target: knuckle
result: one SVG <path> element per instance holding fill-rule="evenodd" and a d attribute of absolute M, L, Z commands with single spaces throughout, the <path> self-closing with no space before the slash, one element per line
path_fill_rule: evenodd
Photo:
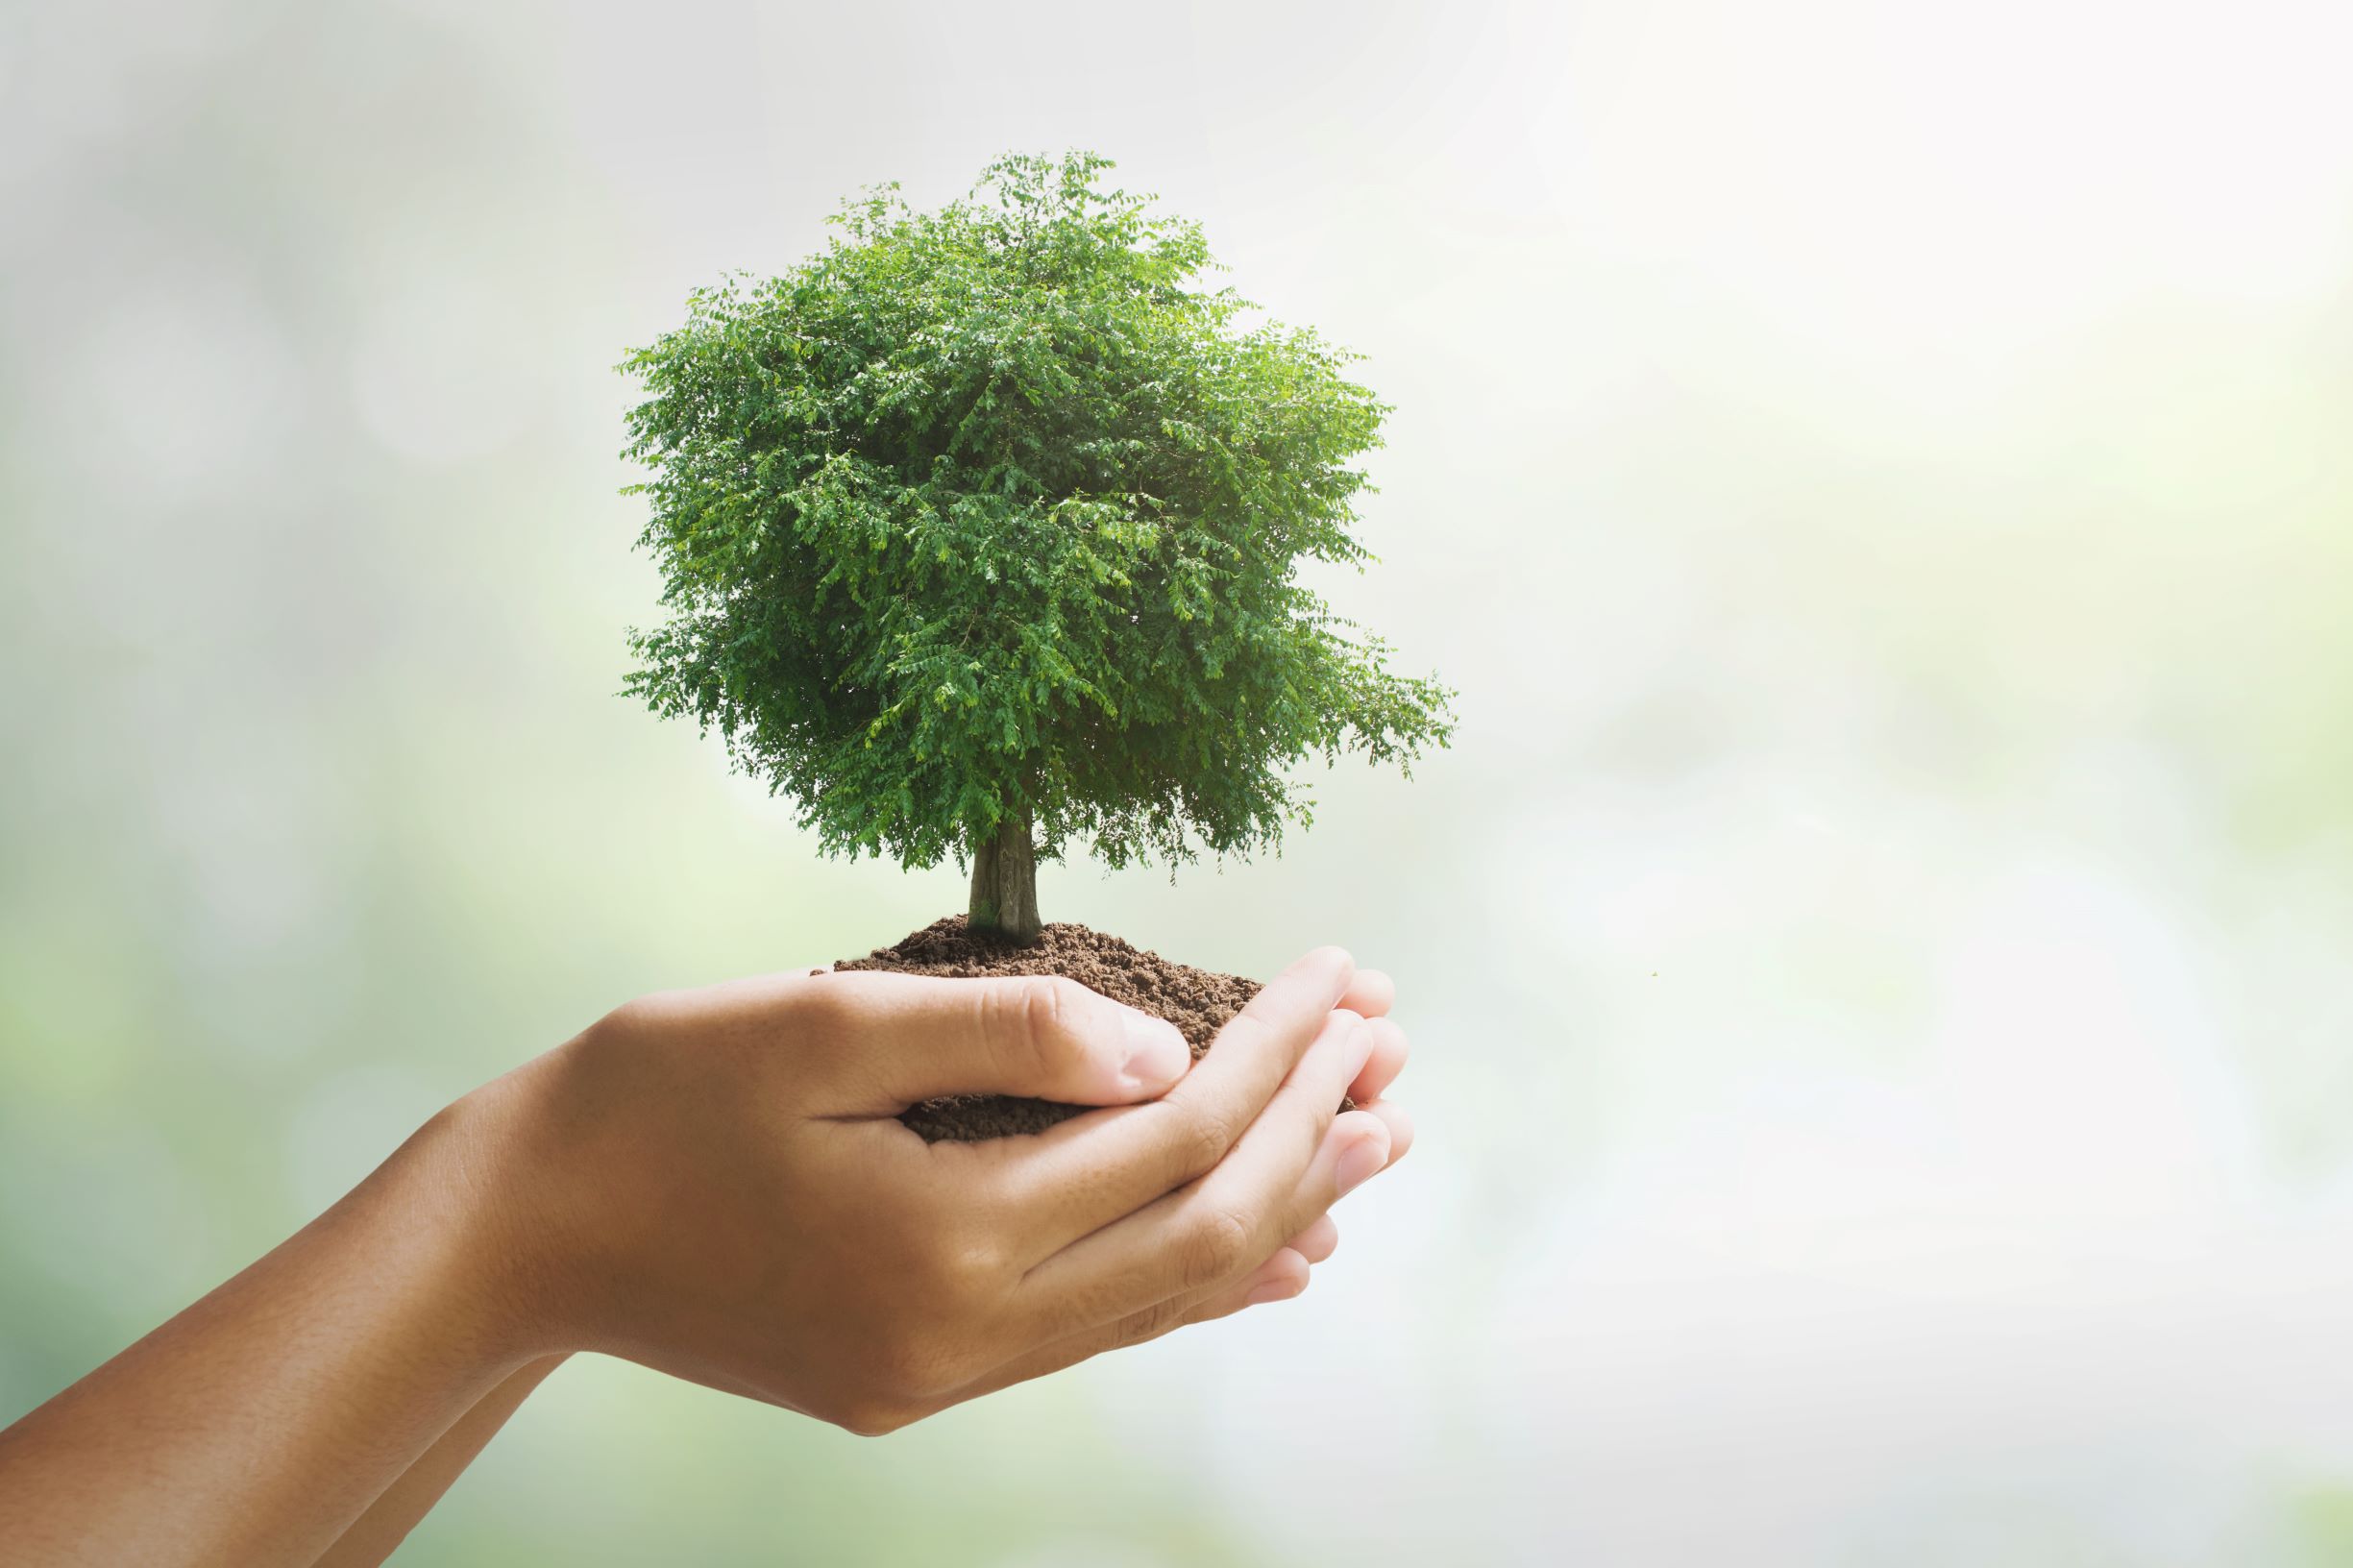
<path fill-rule="evenodd" d="M 1230 1202 L 1206 1201 L 1198 1205 L 1187 1222 L 1182 1240 L 1181 1277 L 1187 1289 L 1207 1288 L 1247 1265 L 1255 1228 L 1249 1216 Z"/>
<path fill-rule="evenodd" d="M 1050 1337 L 1112 1332 L 1132 1312 L 1137 1299 L 1150 1299 L 1167 1288 L 1162 1277 L 1165 1260 L 1158 1255 L 1137 1259 L 1098 1279 L 1077 1284 L 1064 1298 L 1054 1304 L 1046 1322 Z"/>
<path fill-rule="evenodd" d="M 1171 1099 L 1158 1103 L 1176 1123 L 1171 1139 L 1174 1162 L 1172 1186 L 1193 1181 L 1207 1174 L 1222 1162 L 1235 1139 L 1235 1131 L 1228 1115 L 1213 1106 Z"/>
<path fill-rule="evenodd" d="M 1033 978 L 1024 987 L 1023 1010 L 1028 1041 L 1033 1049 L 1043 1055 L 1069 1038 L 1082 1015 L 1084 989 L 1074 980 L 1057 976 Z"/>
<path fill-rule="evenodd" d="M 1089 1055 L 1091 1035 L 1100 1030 L 1102 998 L 1080 982 L 1064 976 L 1023 976 L 1005 993 L 998 1027 L 993 1031 L 996 1048 L 1009 1069 L 1045 1081 L 1057 1081 Z"/>
<path fill-rule="evenodd" d="M 1050 977 L 1023 977 L 1002 985 L 991 986 L 985 992 L 983 1033 L 997 1055 L 1011 1070 L 1026 1070 L 1046 1059 L 1067 1017 L 1060 985 Z"/>
<path fill-rule="evenodd" d="M 1172 1298 L 1154 1306 L 1132 1313 L 1118 1323 L 1115 1335 L 1115 1345 L 1122 1347 L 1136 1345 L 1160 1336 L 1180 1323 L 1186 1309 L 1184 1298 Z"/>

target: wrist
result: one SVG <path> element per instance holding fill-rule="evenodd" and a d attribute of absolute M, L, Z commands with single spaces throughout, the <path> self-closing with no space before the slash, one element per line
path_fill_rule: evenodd
<path fill-rule="evenodd" d="M 418 1225 L 434 1233 L 433 1290 L 443 1330 L 502 1376 L 527 1361 L 574 1349 L 554 1328 L 547 1281 L 554 1270 L 546 1245 L 549 1230 L 531 1179 L 529 1093 L 521 1074 L 510 1074 L 467 1094 L 431 1117 L 395 1157 L 404 1199 Z"/>

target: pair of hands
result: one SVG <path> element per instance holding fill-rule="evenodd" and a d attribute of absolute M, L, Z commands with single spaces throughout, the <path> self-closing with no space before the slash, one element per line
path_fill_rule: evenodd
<path fill-rule="evenodd" d="M 1066 980 L 935 979 L 887 973 L 799 974 L 644 998 L 440 1113 L 361 1185 L 280 1247 L 0 1434 L 0 1539 L 12 1563 L 365 1567 L 381 1562 L 565 1353 L 595 1349 L 870 1433 L 1173 1328 L 1297 1293 L 1337 1239 L 1327 1212 L 1341 1194 L 1406 1152 L 1410 1123 L 1383 1096 L 1406 1058 L 1387 979 L 1324 948 L 1269 984 L 1194 1065 L 1175 1030 Z M 1101 1107 L 1035 1136 L 980 1143 L 926 1143 L 895 1118 L 914 1100 L 972 1090 L 1032 1094 Z"/>
<path fill-rule="evenodd" d="M 1404 1112 L 1382 1097 L 1406 1061 L 1388 979 L 1332 947 L 1310 954 L 1263 989 L 1196 1065 L 1176 1029 L 1065 979 L 942 979 L 865 971 L 768 978 L 646 997 L 452 1109 L 493 1192 L 507 1311 L 525 1350 L 596 1349 L 868 1433 L 887 1432 L 943 1408 L 1189 1324 L 1297 1294 L 1337 1241 L 1328 1211 L 1341 1195 L 1405 1153 L 1412 1133 Z M 1104 1108 L 1026 1139 L 927 1144 L 895 1119 L 908 1104 L 942 1092 L 1025 1094 Z"/>

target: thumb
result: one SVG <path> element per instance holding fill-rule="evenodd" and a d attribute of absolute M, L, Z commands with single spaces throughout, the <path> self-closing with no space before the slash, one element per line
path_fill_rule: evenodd
<path fill-rule="evenodd" d="M 944 978 L 870 972 L 828 977 L 830 984 L 860 980 L 871 1005 L 870 1057 L 861 1066 L 896 1110 L 938 1095 L 986 1093 L 1023 1095 L 1082 1105 L 1117 1105 L 1157 1097 L 1183 1076 L 1192 1061 L 1189 1044 L 1174 1025 L 1102 995 L 1072 979 L 1054 976 Z"/>

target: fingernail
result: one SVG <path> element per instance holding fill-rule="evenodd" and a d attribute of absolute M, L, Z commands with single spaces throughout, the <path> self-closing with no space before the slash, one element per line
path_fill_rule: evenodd
<path fill-rule="evenodd" d="M 1129 1010 L 1124 1017 L 1128 1053 L 1123 1068 L 1123 1087 L 1129 1090 L 1164 1089 L 1181 1075 L 1190 1064 L 1190 1051 L 1182 1034 L 1169 1022 Z"/>
<path fill-rule="evenodd" d="M 1277 1280 L 1259 1286 L 1246 1297 L 1246 1305 L 1253 1306 L 1269 1304 L 1279 1301 L 1289 1299 L 1299 1291 L 1287 1281 Z"/>
<path fill-rule="evenodd" d="M 1384 1139 L 1374 1135 L 1367 1135 L 1357 1141 L 1339 1155 L 1336 1164 L 1336 1180 L 1338 1193 L 1343 1195 L 1360 1185 L 1380 1170 L 1385 1163 L 1387 1152 Z"/>
<path fill-rule="evenodd" d="M 1370 1024 L 1361 1022 L 1352 1030 L 1346 1045 L 1348 1066 L 1347 1080 L 1351 1085 L 1361 1074 L 1368 1061 L 1374 1041 L 1374 1032 Z"/>

